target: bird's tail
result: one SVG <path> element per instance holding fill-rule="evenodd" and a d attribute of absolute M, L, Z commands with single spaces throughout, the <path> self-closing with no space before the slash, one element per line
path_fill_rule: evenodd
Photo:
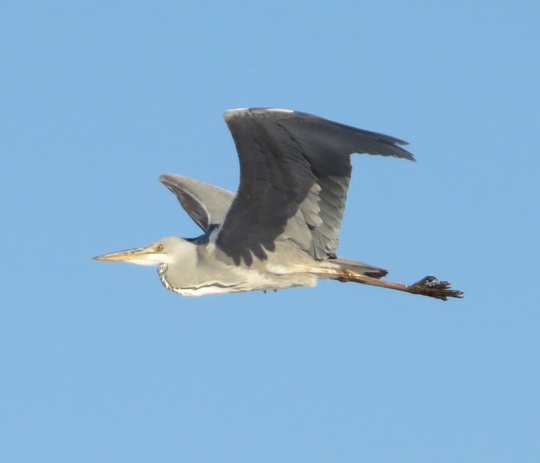
<path fill-rule="evenodd" d="M 332 264 L 337 264 L 341 270 L 350 270 L 357 273 L 369 276 L 375 278 L 381 278 L 387 275 L 388 271 L 384 269 L 370 265 L 365 263 L 344 258 L 337 257 L 337 258 L 329 260 Z"/>

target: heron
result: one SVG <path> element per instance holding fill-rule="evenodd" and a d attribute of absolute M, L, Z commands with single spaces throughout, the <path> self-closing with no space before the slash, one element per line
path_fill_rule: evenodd
<path fill-rule="evenodd" d="M 223 116 L 235 142 L 240 164 L 240 185 L 236 193 L 184 176 L 172 174 L 161 175 L 160 180 L 177 198 L 181 205 L 203 232 L 201 236 L 193 238 L 168 237 L 146 246 L 94 257 L 100 261 L 122 261 L 140 265 L 157 266 L 160 280 L 166 289 L 183 296 L 195 296 L 238 292 L 278 290 L 295 287 L 314 287 L 320 279 L 353 282 L 417 294 L 444 300 L 463 297 L 461 291 L 451 289 L 450 283 L 428 276 L 412 284 L 396 283 L 381 279 L 389 272 L 376 266 L 337 256 L 338 240 L 352 171 L 351 155 L 355 153 L 395 157 L 415 161 L 414 156 L 402 147 L 408 143 L 394 137 L 352 127 L 303 112 L 271 108 L 242 108 L 226 111 Z"/>

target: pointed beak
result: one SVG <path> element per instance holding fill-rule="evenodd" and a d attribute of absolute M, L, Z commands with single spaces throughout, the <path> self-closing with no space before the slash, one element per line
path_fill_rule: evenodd
<path fill-rule="evenodd" d="M 93 257 L 94 260 L 103 261 L 123 261 L 132 263 L 152 265 L 155 263 L 148 261 L 155 252 L 151 247 L 143 247 L 122 251 L 116 252 L 99 256 Z"/>

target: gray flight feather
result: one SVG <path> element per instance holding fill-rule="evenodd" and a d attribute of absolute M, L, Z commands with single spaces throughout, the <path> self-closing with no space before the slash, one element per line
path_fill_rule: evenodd
<path fill-rule="evenodd" d="M 207 183 L 201 182 L 184 176 L 172 174 L 160 175 L 159 181 L 163 184 L 172 192 L 177 196 L 178 200 L 184 209 L 203 231 L 208 232 L 212 226 L 220 225 L 223 221 L 235 197 L 234 193 Z"/>
<path fill-rule="evenodd" d="M 268 251 L 275 251 L 275 240 L 290 240 L 319 261 L 335 254 L 338 244 L 338 238 L 352 169 L 350 159 L 351 153 L 367 153 L 415 160 L 413 155 L 399 146 L 407 143 L 394 137 L 354 128 L 305 113 L 287 110 L 262 109 L 239 109 L 226 112 L 224 117 L 234 139 L 240 160 L 240 184 L 238 192 L 227 215 L 217 238 L 217 245 L 238 264 L 243 259 L 250 266 L 254 258 L 265 261 Z"/>

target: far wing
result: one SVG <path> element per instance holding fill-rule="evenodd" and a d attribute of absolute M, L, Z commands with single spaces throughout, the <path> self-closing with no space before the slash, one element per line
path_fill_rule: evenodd
<path fill-rule="evenodd" d="M 234 138 L 240 161 L 240 186 L 236 197 L 221 228 L 216 243 L 239 264 L 242 259 L 250 266 L 254 257 L 263 260 L 267 257 L 266 251 L 275 251 L 275 241 L 280 237 L 293 241 L 316 259 L 323 259 L 333 254 L 337 248 L 338 240 L 351 171 L 350 153 L 368 153 L 414 160 L 413 155 L 399 146 L 406 143 L 396 138 L 347 126 L 305 113 L 276 109 L 239 109 L 225 112 L 225 120 Z"/>
<path fill-rule="evenodd" d="M 235 194 L 227 190 L 183 176 L 172 174 L 160 175 L 159 181 L 163 184 L 172 192 L 177 196 L 178 200 L 184 209 L 197 224 L 200 227 L 207 233 L 212 225 L 218 225 L 222 223 L 234 199 Z"/>

